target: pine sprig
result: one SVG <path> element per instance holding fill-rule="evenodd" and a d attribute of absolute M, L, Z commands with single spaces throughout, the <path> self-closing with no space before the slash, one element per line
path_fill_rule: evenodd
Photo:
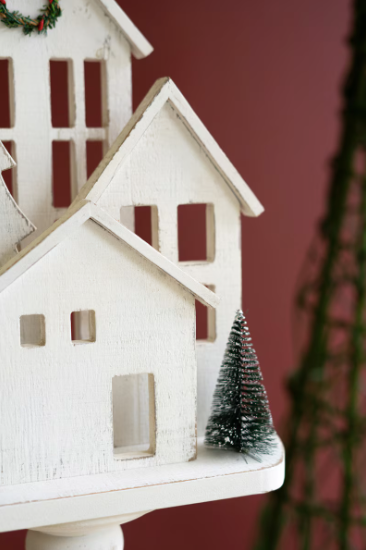
<path fill-rule="evenodd" d="M 0 0 L 0 21 L 9 28 L 13 28 L 22 27 L 25 35 L 29 35 L 36 31 L 40 34 L 42 33 L 47 34 L 47 30 L 55 27 L 57 21 L 62 14 L 62 11 L 57 0 L 49 0 L 49 4 L 47 4 L 41 9 L 41 13 L 34 19 L 28 16 L 24 16 L 18 11 L 10 11 L 6 6 L 6 0 Z"/>
<path fill-rule="evenodd" d="M 274 447 L 274 429 L 267 396 L 263 383 L 263 379 L 248 327 L 243 312 L 238 310 L 232 327 L 218 381 L 214 395 L 212 412 L 206 430 L 205 444 L 210 447 L 216 447 L 254 455 L 270 454 Z"/>

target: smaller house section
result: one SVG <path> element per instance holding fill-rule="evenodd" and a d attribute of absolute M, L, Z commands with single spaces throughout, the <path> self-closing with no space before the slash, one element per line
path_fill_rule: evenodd
<path fill-rule="evenodd" d="M 4 266 L 0 272 L 0 347 L 2 351 L 0 369 L 0 385 L 8 390 L 0 393 L 0 484 L 5 485 L 116 471 L 133 468 L 188 461 L 196 457 L 196 425 L 197 375 L 195 341 L 195 306 L 197 301 L 210 309 L 219 303 L 216 295 L 184 272 L 141 239 L 92 203 L 84 201 L 74 207 L 48 230 Z"/>

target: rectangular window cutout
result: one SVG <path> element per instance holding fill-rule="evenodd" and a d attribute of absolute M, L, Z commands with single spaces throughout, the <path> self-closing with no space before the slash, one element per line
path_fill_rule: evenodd
<path fill-rule="evenodd" d="M 14 126 L 14 90 L 13 67 L 12 59 L 0 59 L 0 72 L 1 94 L 0 124 L 0 128 L 10 128 Z"/>
<path fill-rule="evenodd" d="M 71 313 L 71 339 L 74 344 L 85 344 L 92 343 L 96 341 L 96 330 L 95 311 L 91 310 L 84 310 L 82 311 L 76 311 Z"/>
<path fill-rule="evenodd" d="M 46 340 L 45 335 L 45 319 L 44 315 L 38 314 L 34 314 L 30 315 L 24 315 L 20 317 L 20 342 L 22 347 L 27 347 L 29 348 L 46 346 L 45 345 Z"/>
<path fill-rule="evenodd" d="M 72 201 L 75 178 L 74 173 L 75 168 L 74 153 L 74 144 L 70 141 L 52 141 L 52 162 L 53 178 L 52 182 L 53 186 L 53 206 L 56 208 L 65 208 L 69 207 Z"/>
<path fill-rule="evenodd" d="M 17 202 L 16 187 L 16 167 L 15 167 L 2 172 L 3 178 L 7 187 L 13 197 Z M 3 141 L 2 143 L 14 160 L 16 160 L 15 142 L 11 141 Z"/>
<path fill-rule="evenodd" d="M 150 245 L 157 250 L 159 250 L 158 235 L 158 211 L 157 206 L 125 206 L 120 209 L 120 222 Z"/>
<path fill-rule="evenodd" d="M 138 236 L 144 240 L 153 247 L 158 250 L 158 210 L 156 206 L 139 206 L 135 208 L 135 232 Z"/>
<path fill-rule="evenodd" d="M 87 170 L 87 178 L 89 178 L 94 171 L 98 166 L 104 156 L 104 141 L 88 140 L 86 143 Z"/>
<path fill-rule="evenodd" d="M 131 375 L 114 376 L 112 380 L 113 437 L 114 457 L 120 459 L 144 458 L 155 455 L 155 403 L 154 376 L 151 374 L 129 374 Z"/>
<path fill-rule="evenodd" d="M 216 338 L 216 311 L 214 308 L 208 307 L 202 304 L 196 300 L 195 304 L 196 306 L 196 340 L 199 341 L 213 342 Z M 213 292 L 215 292 L 215 287 L 212 285 L 205 285 Z"/>
<path fill-rule="evenodd" d="M 85 107 L 86 127 L 91 128 L 98 128 L 107 126 L 108 123 L 107 118 L 106 93 L 106 71 L 104 61 L 92 60 L 85 60 L 84 65 L 85 91 Z"/>
<path fill-rule="evenodd" d="M 186 204 L 178 206 L 178 257 L 180 262 L 212 262 L 214 259 L 215 236 L 214 213 L 213 205 L 207 204 Z"/>
<path fill-rule="evenodd" d="M 51 114 L 52 126 L 56 128 L 64 128 L 74 126 L 75 121 L 73 84 L 72 61 L 70 60 L 50 60 L 50 82 L 51 104 Z"/>

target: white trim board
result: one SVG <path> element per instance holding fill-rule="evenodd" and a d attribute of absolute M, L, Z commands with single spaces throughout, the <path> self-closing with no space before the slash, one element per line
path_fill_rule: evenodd
<path fill-rule="evenodd" d="M 0 293 L 37 262 L 46 254 L 66 238 L 77 228 L 89 219 L 94 221 L 108 231 L 118 239 L 123 241 L 140 254 L 178 282 L 194 295 L 202 304 L 216 308 L 220 299 L 211 291 L 193 278 L 124 226 L 112 218 L 104 211 L 89 201 L 82 201 L 68 209 L 67 213 L 36 239 L 21 252 L 4 265 L 0 271 Z"/>
<path fill-rule="evenodd" d="M 112 180 L 119 167 L 123 164 L 154 118 L 163 107 L 168 102 L 181 119 L 192 135 L 199 143 L 208 157 L 237 198 L 240 204 L 243 214 L 253 217 L 258 216 L 263 212 L 264 208 L 209 132 L 174 83 L 170 78 L 162 78 L 154 84 L 122 132 L 116 140 L 102 161 L 81 190 L 74 202 L 84 199 L 97 203 L 99 199 Z"/>
<path fill-rule="evenodd" d="M 279 488 L 284 481 L 284 450 L 281 442 L 278 437 L 275 452 L 271 455 L 263 456 L 261 462 L 237 453 L 205 448 L 201 439 L 198 445 L 198 458 L 191 462 L 125 471 L 116 473 L 85 476 L 5 487 L 0 487 L 0 532 L 53 525 L 79 521 L 97 519 L 126 514 L 138 514 L 146 511 L 270 492 Z"/>
<path fill-rule="evenodd" d="M 140 59 L 148 56 L 153 51 L 153 47 L 138 29 L 126 14 L 120 7 L 115 0 L 97 0 L 103 10 L 119 28 L 131 46 L 131 51 L 135 58 Z"/>

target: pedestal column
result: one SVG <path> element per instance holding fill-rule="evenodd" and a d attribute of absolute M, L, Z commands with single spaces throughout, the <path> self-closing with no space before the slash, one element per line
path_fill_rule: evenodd
<path fill-rule="evenodd" d="M 93 530 L 90 533 L 77 536 L 56 536 L 45 533 L 30 530 L 27 535 L 26 542 L 26 550 L 123 550 L 124 546 L 123 534 L 120 525 L 114 525 L 103 529 Z"/>

